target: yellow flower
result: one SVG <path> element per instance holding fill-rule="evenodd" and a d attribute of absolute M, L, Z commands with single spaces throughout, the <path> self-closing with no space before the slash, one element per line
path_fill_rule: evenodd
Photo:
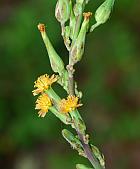
<path fill-rule="evenodd" d="M 40 109 L 39 113 L 38 111 L 39 117 L 45 117 L 46 113 L 47 113 L 50 106 L 52 106 L 52 104 L 51 100 L 48 95 L 44 93 L 45 94 L 40 95 L 36 102 L 36 106 L 35 109 Z"/>
<path fill-rule="evenodd" d="M 48 89 L 51 85 L 53 83 L 57 81 L 57 76 L 56 76 L 53 74 L 50 78 L 49 75 L 45 74 L 46 75 L 43 75 L 39 77 L 38 78 L 36 82 L 35 80 L 35 84 L 34 87 L 36 88 L 38 88 L 32 91 L 34 96 L 39 94 L 40 93 L 44 92 L 43 91 Z"/>
<path fill-rule="evenodd" d="M 82 106 L 82 104 L 78 104 L 78 97 L 70 95 L 66 98 L 68 99 L 62 99 L 60 102 L 60 109 L 63 113 L 67 113 L 72 111 L 76 109 L 77 107 Z"/>

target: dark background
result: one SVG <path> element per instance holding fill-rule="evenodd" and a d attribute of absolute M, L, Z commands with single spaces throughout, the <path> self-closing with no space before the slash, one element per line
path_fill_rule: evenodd
<path fill-rule="evenodd" d="M 34 109 L 35 99 L 32 95 L 33 83 L 39 75 L 46 73 L 52 73 L 49 63 L 47 53 L 37 28 L 37 23 L 42 22 L 47 25 L 47 32 L 56 49 L 67 64 L 67 52 L 63 44 L 63 41 L 60 35 L 60 27 L 54 16 L 54 11 L 56 0 L 45 0 L 35 1 L 31 0 L 20 1 L 0 0 L 0 54 L 1 58 L 0 63 L 0 168 L 7 169 L 74 169 L 76 163 L 89 163 L 78 155 L 77 152 L 72 150 L 61 136 L 61 131 L 65 126 L 49 112 L 44 119 L 38 118 L 37 113 Z M 78 82 L 79 89 L 83 91 L 83 97 L 82 102 L 84 106 L 80 108 L 81 113 L 87 124 L 88 131 L 91 135 L 94 144 L 98 146 L 103 152 L 105 156 L 107 169 L 140 169 L 140 8 L 138 0 L 122 0 L 116 2 L 111 18 L 107 23 L 101 26 L 92 33 L 87 36 L 87 40 L 85 54 L 82 60 L 76 67 L 77 71 L 75 77 Z M 92 11 L 94 15 L 95 10 L 103 1 L 91 0 L 85 11 Z M 62 92 L 60 87 L 57 87 L 60 94 L 66 96 L 66 94 Z"/>

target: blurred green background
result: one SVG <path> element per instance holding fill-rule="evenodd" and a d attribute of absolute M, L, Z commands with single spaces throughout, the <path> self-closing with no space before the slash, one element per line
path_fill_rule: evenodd
<path fill-rule="evenodd" d="M 61 131 L 65 126 L 49 112 L 44 119 L 38 118 L 37 113 L 34 109 L 35 99 L 32 95 L 33 83 L 39 75 L 46 73 L 52 73 L 46 51 L 40 35 L 37 29 L 37 24 L 40 22 L 46 23 L 48 34 L 55 47 L 67 64 L 67 52 L 63 45 L 63 41 L 60 35 L 60 27 L 54 16 L 54 8 L 57 0 L 46 0 L 34 1 L 0 0 L 0 56 L 1 54 L 0 79 L 0 168 L 7 169 L 74 169 L 76 163 L 89 162 L 78 156 L 77 152 L 72 150 L 61 136 Z M 91 135 L 93 141 L 103 152 L 105 156 L 107 169 L 140 169 L 140 56 L 140 8 L 138 0 L 122 0 L 116 2 L 111 18 L 107 23 L 101 26 L 92 33 L 87 36 L 86 50 L 83 58 L 81 62 L 77 64 L 77 72 L 75 77 L 78 81 L 79 89 L 84 92 L 82 101 L 84 106 L 80 108 L 82 115 L 86 122 L 88 131 Z M 91 0 L 85 11 L 94 11 L 104 1 Z M 65 92 L 61 92 L 61 87 L 57 86 L 56 87 L 61 96 L 66 96 Z"/>

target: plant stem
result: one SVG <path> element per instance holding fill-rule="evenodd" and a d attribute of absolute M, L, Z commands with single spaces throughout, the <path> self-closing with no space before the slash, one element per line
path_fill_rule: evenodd
<path fill-rule="evenodd" d="M 78 133 L 79 139 L 80 139 L 83 146 L 84 151 L 88 159 L 92 165 L 95 169 L 103 169 L 103 168 L 98 161 L 92 152 L 89 145 L 85 143 L 84 138 L 83 132 L 82 134 L 78 129 L 76 129 L 77 135 Z M 69 76 L 68 83 L 69 95 L 74 95 L 74 71 L 73 64 L 71 64 L 71 57 L 72 57 L 69 53 L 69 65 L 67 65 L 67 68 Z"/>
<path fill-rule="evenodd" d="M 91 151 L 90 146 L 84 142 L 83 135 L 84 134 L 81 134 L 77 129 L 77 133 L 80 139 L 85 153 L 88 159 L 92 165 L 95 169 L 103 169 L 103 168 L 98 161 L 94 155 Z"/>
<path fill-rule="evenodd" d="M 76 126 L 76 131 L 81 142 L 84 150 L 85 154 L 92 165 L 95 169 L 103 169 L 103 168 L 100 164 L 98 160 L 96 158 L 94 154 L 93 154 L 91 149 L 88 143 L 85 143 L 85 139 L 84 141 L 85 136 L 82 132 L 81 133 L 77 127 Z M 75 71 L 73 67 L 74 65 L 73 60 L 74 56 L 71 55 L 71 52 L 69 52 L 69 64 L 67 65 L 68 75 L 69 76 L 68 81 L 68 94 L 71 95 L 75 95 L 74 88 L 75 88 L 74 83 L 74 71 Z M 75 33 L 72 45 L 73 45 L 74 42 L 78 35 L 81 23 L 82 18 L 82 14 L 81 13 L 78 17 L 77 15 L 76 22 Z M 83 7 L 83 11 L 85 6 L 85 2 L 84 0 Z"/>

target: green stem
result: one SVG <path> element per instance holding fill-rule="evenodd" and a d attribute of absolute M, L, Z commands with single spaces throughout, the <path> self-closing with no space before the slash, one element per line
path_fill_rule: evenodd
<path fill-rule="evenodd" d="M 59 105 L 58 107 L 60 100 L 61 102 L 61 99 L 55 92 L 52 88 L 50 88 L 44 92 L 47 93 L 52 100 L 54 105 L 55 106 L 50 107 L 49 110 L 57 117 L 64 123 L 67 124 L 71 124 L 72 125 L 71 121 L 72 121 L 70 116 L 67 114 L 62 113 L 59 108 Z"/>
<path fill-rule="evenodd" d="M 85 143 L 83 138 L 83 134 L 81 133 L 77 130 L 77 133 L 80 139 L 85 153 L 88 159 L 92 165 L 95 169 L 103 169 L 103 168 L 98 161 L 95 156 L 91 151 L 91 150 L 88 144 Z"/>
<path fill-rule="evenodd" d="M 90 31 L 90 32 L 94 32 L 92 31 L 100 25 L 100 23 L 95 23 L 95 24 L 91 26 Z"/>
<path fill-rule="evenodd" d="M 81 140 L 81 142 L 83 146 L 84 151 L 88 159 L 92 165 L 95 169 L 103 169 L 103 168 L 100 164 L 99 162 L 93 154 L 89 145 L 84 142 L 86 141 L 84 141 L 86 126 L 84 130 L 85 131 L 81 130 L 80 132 L 79 127 L 77 124 L 80 122 L 76 120 L 80 120 L 78 119 L 75 119 L 76 116 L 77 118 L 76 113 L 79 111 L 74 111 L 76 112 L 70 113 L 73 120 L 75 124 L 75 128 L 80 140 Z M 69 65 L 67 65 L 68 75 L 69 75 L 68 84 L 68 91 L 69 95 L 73 95 L 75 94 L 74 89 L 74 67 L 73 69 L 74 63 L 72 63 L 72 59 L 70 58 L 74 57 L 69 53 Z M 73 41 L 74 42 L 78 35 L 81 24 L 82 17 L 82 13 L 79 15 L 78 15 L 76 19 L 75 34 Z M 80 119 L 82 122 L 83 120 L 80 115 Z M 84 2 L 83 9 L 84 11 L 85 4 Z"/>

